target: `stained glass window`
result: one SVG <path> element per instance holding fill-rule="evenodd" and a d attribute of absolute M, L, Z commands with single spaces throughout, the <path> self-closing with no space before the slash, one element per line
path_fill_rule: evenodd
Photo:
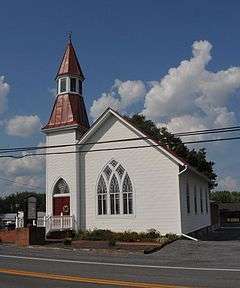
<path fill-rule="evenodd" d="M 111 214 L 120 214 L 120 206 L 119 199 L 120 197 L 119 192 L 120 194 L 119 185 L 116 175 L 114 174 L 111 180 L 110 185 L 109 194 L 110 192 L 110 210 Z"/>
<path fill-rule="evenodd" d="M 98 214 L 100 215 L 107 214 L 107 187 L 104 179 L 102 175 L 101 176 L 99 180 L 97 188 L 98 200 Z"/>
<path fill-rule="evenodd" d="M 119 163 L 115 160 L 113 160 L 109 163 L 114 167 Z"/>
<path fill-rule="evenodd" d="M 122 191 L 123 193 L 123 214 L 132 214 L 133 212 L 133 208 L 132 210 L 133 204 L 133 200 L 132 191 L 133 193 L 132 184 L 128 174 L 126 172 L 125 178 L 124 176 L 123 187 Z"/>
<path fill-rule="evenodd" d="M 111 168 L 107 165 L 104 170 L 104 172 L 108 180 L 109 180 L 110 176 L 112 172 Z"/>
<path fill-rule="evenodd" d="M 133 190 L 132 183 L 128 174 L 121 164 L 120 164 L 115 160 L 111 160 L 108 165 L 104 168 L 103 173 L 100 177 L 97 187 L 97 196 L 98 214 L 101 215 L 110 213 L 112 215 L 116 215 L 121 213 L 124 214 L 133 214 Z"/>
<path fill-rule="evenodd" d="M 123 175 L 125 170 L 121 165 L 119 165 L 116 170 L 120 178 L 122 178 Z"/>

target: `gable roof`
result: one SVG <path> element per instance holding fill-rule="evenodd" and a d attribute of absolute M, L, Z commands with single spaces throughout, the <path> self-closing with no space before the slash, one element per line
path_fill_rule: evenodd
<path fill-rule="evenodd" d="M 172 160 L 182 166 L 186 164 L 183 160 L 176 156 L 173 152 L 169 150 L 164 148 L 160 143 L 152 139 L 141 131 L 117 112 L 110 108 L 107 108 L 103 114 L 96 120 L 90 128 L 83 136 L 79 141 L 78 143 L 80 144 L 85 142 L 110 115 L 114 115 L 117 118 L 129 128 L 135 132 L 135 133 L 141 137 L 146 138 L 145 141 L 148 142 L 156 148 L 162 152 Z"/>
<path fill-rule="evenodd" d="M 113 115 L 128 127 L 141 137 L 145 138 L 144 141 L 149 142 L 152 146 L 154 148 L 161 152 L 176 164 L 183 168 L 186 167 L 190 169 L 191 171 L 195 173 L 209 182 L 209 179 L 203 174 L 198 171 L 184 160 L 169 149 L 165 147 L 158 141 L 157 141 L 145 133 L 141 131 L 134 125 L 117 112 L 111 108 L 110 107 L 105 110 L 105 111 L 92 125 L 89 130 L 85 133 L 79 141 L 78 144 L 81 144 L 87 141 L 87 140 L 110 115 Z"/>

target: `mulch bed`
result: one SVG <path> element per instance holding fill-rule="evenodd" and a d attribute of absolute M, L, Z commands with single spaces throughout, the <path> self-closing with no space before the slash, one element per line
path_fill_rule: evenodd
<path fill-rule="evenodd" d="M 109 245 L 108 241 L 98 241 L 78 240 L 74 240 L 76 241 L 72 241 L 72 248 L 79 249 L 112 249 L 132 251 L 140 251 L 145 253 L 146 251 L 146 254 L 154 252 L 160 250 L 164 245 L 160 243 L 148 242 L 116 242 L 116 245 L 114 246 L 109 247 Z"/>

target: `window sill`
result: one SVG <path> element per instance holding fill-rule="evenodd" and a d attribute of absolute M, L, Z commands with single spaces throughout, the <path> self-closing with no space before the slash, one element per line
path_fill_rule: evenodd
<path fill-rule="evenodd" d="M 96 215 L 96 218 L 99 219 L 117 219 L 115 218 L 120 219 L 131 219 L 136 218 L 136 215 L 134 214 L 129 215 L 125 214 L 127 215 L 123 214 L 117 214 L 115 215 L 107 214 L 105 215 Z"/>

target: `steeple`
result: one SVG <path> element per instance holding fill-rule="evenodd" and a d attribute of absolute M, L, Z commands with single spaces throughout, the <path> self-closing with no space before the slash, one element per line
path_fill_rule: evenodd
<path fill-rule="evenodd" d="M 85 78 L 82 71 L 78 60 L 73 46 L 72 44 L 71 35 L 71 31 L 68 36 L 68 41 L 66 49 L 57 73 L 56 78 L 56 79 L 61 76 L 68 75 L 75 76 L 79 77 L 83 82 Z"/>
<path fill-rule="evenodd" d="M 63 128 L 66 126 L 76 126 L 80 130 L 81 134 L 85 133 L 90 127 L 82 94 L 82 83 L 85 79 L 83 74 L 78 60 L 71 39 L 71 35 L 69 35 L 67 46 L 55 79 L 57 83 L 57 94 L 53 109 L 49 120 L 47 125 L 42 129 L 45 130 L 55 128 Z"/>

